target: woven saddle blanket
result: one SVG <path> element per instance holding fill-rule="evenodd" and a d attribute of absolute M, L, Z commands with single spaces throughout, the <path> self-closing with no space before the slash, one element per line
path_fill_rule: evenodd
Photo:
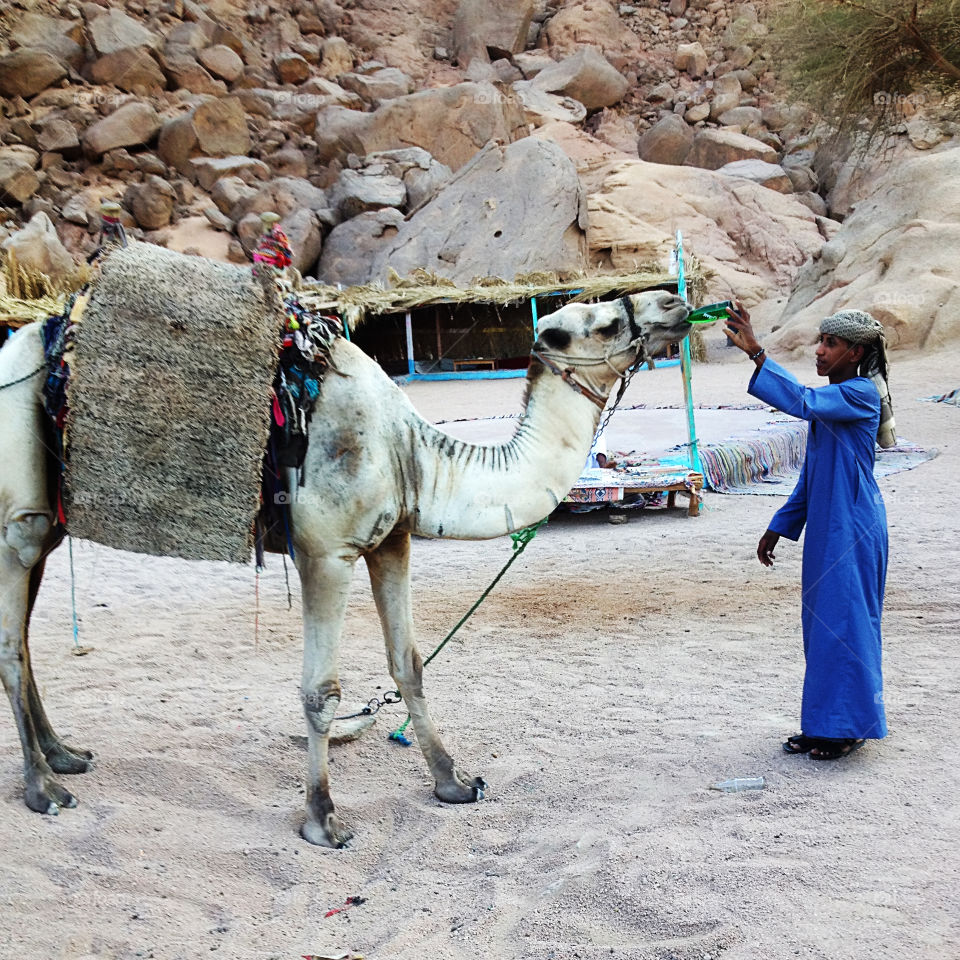
<path fill-rule="evenodd" d="M 245 269 L 136 242 L 107 256 L 74 334 L 70 360 L 63 505 L 72 535 L 133 552 L 193 559 L 249 562 L 253 543 L 253 521 L 259 508 L 263 459 L 270 428 L 271 399 L 283 323 L 280 298 L 272 295 Z"/>

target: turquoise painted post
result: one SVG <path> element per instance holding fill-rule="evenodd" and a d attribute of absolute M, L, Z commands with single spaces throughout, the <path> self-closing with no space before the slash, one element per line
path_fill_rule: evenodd
<path fill-rule="evenodd" d="M 692 389 L 692 361 L 689 343 L 689 337 L 685 337 L 681 343 L 681 367 L 684 391 L 684 399 L 687 416 L 689 452 L 691 470 L 702 473 L 697 441 Z M 686 301 L 686 284 L 682 235 L 679 228 L 676 233 L 676 252 L 678 275 L 678 294 Z"/>
<path fill-rule="evenodd" d="M 533 328 L 534 337 L 536 338 L 538 334 L 538 308 L 536 298 L 532 296 L 531 301 L 531 308 Z"/>
<path fill-rule="evenodd" d="M 407 311 L 405 317 L 406 342 L 408 366 L 408 374 L 412 376 L 415 372 L 414 354 L 412 328 L 412 320 L 411 313 Z"/>

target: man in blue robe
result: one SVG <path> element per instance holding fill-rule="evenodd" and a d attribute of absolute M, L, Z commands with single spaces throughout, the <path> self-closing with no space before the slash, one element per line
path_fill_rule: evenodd
<path fill-rule="evenodd" d="M 787 753 L 808 753 L 816 759 L 834 759 L 847 755 L 869 739 L 886 736 L 881 665 L 881 622 L 888 548 L 885 508 L 873 472 L 876 442 L 888 447 L 895 442 L 895 429 L 886 381 L 887 367 L 882 325 L 864 311 L 842 311 L 823 320 L 816 354 L 818 375 L 829 378 L 829 386 L 809 389 L 764 354 L 749 323 L 749 315 L 739 305 L 727 321 L 726 335 L 757 364 L 748 388 L 750 394 L 788 414 L 806 420 L 809 427 L 805 459 L 797 485 L 784 506 L 774 516 L 758 545 L 758 559 L 766 566 L 773 565 L 774 549 L 781 536 L 797 541 L 806 525 L 802 567 L 802 628 L 806 663 L 801 716 L 801 733 L 782 744 Z"/>

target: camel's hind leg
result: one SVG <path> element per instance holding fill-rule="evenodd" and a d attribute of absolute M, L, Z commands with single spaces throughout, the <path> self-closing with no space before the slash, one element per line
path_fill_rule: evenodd
<path fill-rule="evenodd" d="M 311 843 L 338 848 L 345 846 L 353 836 L 337 815 L 329 791 L 328 750 L 330 727 L 340 702 L 338 663 L 339 645 L 356 556 L 325 556 L 311 558 L 298 548 L 296 561 L 302 584 L 304 629 L 304 656 L 301 692 L 306 720 L 309 758 L 309 779 L 307 787 L 307 816 L 300 834 Z"/>
<path fill-rule="evenodd" d="M 88 772 L 93 766 L 94 756 L 92 752 L 66 744 L 55 732 L 45 712 L 36 684 L 29 652 L 29 624 L 46 563 L 45 557 L 31 569 L 30 574 L 28 603 L 23 642 L 24 664 L 27 675 L 27 703 L 35 722 L 39 746 L 52 770 L 61 774 L 77 774 Z"/>
<path fill-rule="evenodd" d="M 31 571 L 22 564 L 17 550 L 10 543 L 10 523 L 5 531 L 6 542 L 0 545 L 0 677 L 10 700 L 21 741 L 24 757 L 25 801 L 28 807 L 41 813 L 56 814 L 61 807 L 75 807 L 77 799 L 57 782 L 41 745 L 41 725 L 50 732 L 44 715 L 40 721 L 34 708 L 40 701 L 32 680 L 26 639 L 28 614 L 31 606 Z"/>
<path fill-rule="evenodd" d="M 422 683 L 422 660 L 415 645 L 409 573 L 410 539 L 409 534 L 393 534 L 366 558 L 373 591 L 384 633 L 389 668 L 411 716 L 417 739 L 435 781 L 435 794 L 441 800 L 453 803 L 472 802 L 482 798 L 486 785 L 481 778 L 472 778 L 458 769 L 443 744 L 429 713 Z"/>

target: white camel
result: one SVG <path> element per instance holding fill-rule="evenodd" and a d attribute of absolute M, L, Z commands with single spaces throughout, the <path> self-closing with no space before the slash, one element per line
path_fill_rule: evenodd
<path fill-rule="evenodd" d="M 484 782 L 459 770 L 444 746 L 429 713 L 422 685 L 422 662 L 415 643 L 409 572 L 410 534 L 436 538 L 483 539 L 501 536 L 535 523 L 554 510 L 579 475 L 609 392 L 633 363 L 688 334 L 686 303 L 668 292 L 650 291 L 611 302 L 568 305 L 543 319 L 528 371 L 525 415 L 513 439 L 501 445 L 475 445 L 456 440 L 425 421 L 375 362 L 346 339 L 336 341 L 331 358 L 343 376 L 328 376 L 310 426 L 304 485 L 298 490 L 290 512 L 297 567 L 302 585 L 305 648 L 301 690 L 308 734 L 309 776 L 303 837 L 312 843 L 342 848 L 353 834 L 335 813 L 329 787 L 327 754 L 330 726 L 339 705 L 338 654 L 354 563 L 364 556 L 384 634 L 389 668 L 412 718 L 414 730 L 442 802 L 465 803 L 481 798 Z M 12 706 L 23 749 L 26 805 L 49 815 L 78 802 L 55 776 L 88 771 L 94 755 L 62 742 L 47 719 L 31 669 L 26 633 L 47 555 L 64 537 L 51 506 L 50 479 L 43 438 L 47 428 L 39 396 L 43 375 L 25 376 L 44 364 L 38 324 L 19 330 L 0 351 L 0 674 Z"/>

